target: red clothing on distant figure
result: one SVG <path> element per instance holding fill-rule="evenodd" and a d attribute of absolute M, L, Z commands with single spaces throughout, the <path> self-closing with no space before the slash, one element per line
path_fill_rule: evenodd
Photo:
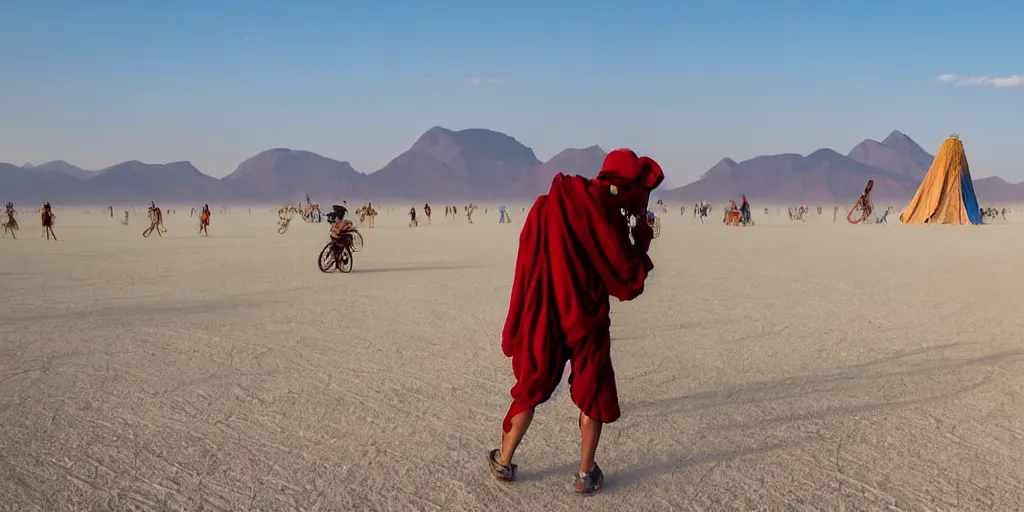
<path fill-rule="evenodd" d="M 629 241 L 630 229 L 617 204 L 624 198 L 609 191 L 608 184 L 581 177 L 558 174 L 554 179 L 549 194 L 539 197 L 531 209 L 522 229 L 509 309 L 502 336 L 502 352 L 512 359 L 513 372 L 517 381 L 510 391 L 513 401 L 503 422 L 503 430 L 508 433 L 514 416 L 547 400 L 558 384 L 567 360 L 572 362 L 570 388 L 572 399 L 585 415 L 603 423 L 614 422 L 620 414 L 610 353 L 610 295 L 622 300 L 632 300 L 643 292 L 645 279 L 654 266 L 646 253 L 654 234 L 646 222 L 638 222 L 633 231 L 635 245 Z M 661 168 L 649 161 L 658 174 L 648 184 L 651 190 L 661 182 Z M 637 156 L 629 151 L 632 163 Z"/>

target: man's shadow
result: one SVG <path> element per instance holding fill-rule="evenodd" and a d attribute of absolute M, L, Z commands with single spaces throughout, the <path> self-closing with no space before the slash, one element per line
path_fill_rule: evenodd
<path fill-rule="evenodd" d="M 950 343 L 913 350 L 879 358 L 822 375 L 796 375 L 638 403 L 623 403 L 623 435 L 630 435 L 628 431 L 647 424 L 673 421 L 673 417 L 695 417 L 717 418 L 715 432 L 703 433 L 714 437 L 755 439 L 757 433 L 769 427 L 786 428 L 809 422 L 882 411 L 889 411 L 949 400 L 979 388 L 985 381 L 966 382 L 959 380 L 939 391 L 932 385 L 920 385 L 917 395 L 905 395 L 896 400 L 888 399 L 882 391 L 897 381 L 911 380 L 934 381 L 938 376 L 962 373 L 971 368 L 983 368 L 1024 359 L 1024 349 L 969 356 L 941 355 L 943 351 L 961 348 L 966 344 Z M 706 464 L 715 464 L 792 448 L 812 439 L 798 436 L 783 442 L 767 442 L 734 450 L 695 454 L 658 453 L 656 462 L 606 470 L 606 490 L 622 489 L 659 475 L 688 470 Z M 578 470 L 575 463 L 524 472 L 520 478 L 524 480 L 539 480 L 564 474 L 568 480 Z M 769 404 L 773 414 L 767 417 L 759 414 L 763 409 L 747 409 L 751 404 Z M 664 446 L 672 446 L 673 442 L 666 438 Z"/>

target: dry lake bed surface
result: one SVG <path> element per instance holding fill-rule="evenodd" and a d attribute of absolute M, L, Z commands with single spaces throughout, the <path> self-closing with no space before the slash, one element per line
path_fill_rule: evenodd
<path fill-rule="evenodd" d="M 57 243 L 41 239 L 35 213 L 22 213 L 19 239 L 0 239 L 0 507 L 21 510 L 1017 510 L 1024 508 L 1024 226 L 1011 219 L 980 227 L 852 226 L 826 212 L 801 224 L 774 210 L 751 228 L 726 228 L 717 213 L 707 225 L 670 208 L 650 253 L 656 265 L 642 298 L 612 305 L 613 352 L 623 417 L 605 428 L 598 457 L 607 481 L 601 493 L 585 499 L 570 492 L 579 452 L 575 409 L 566 392 L 541 407 L 517 457 L 519 481 L 502 485 L 486 474 L 485 452 L 497 446 L 513 375 L 499 345 L 523 213 L 515 207 L 512 225 L 498 225 L 496 209 L 450 220 L 435 206 L 433 223 L 408 228 L 405 205 L 380 215 L 350 274 L 322 274 L 315 261 L 327 238 L 327 226 L 294 220 L 285 235 L 275 233 L 276 214 L 266 207 L 214 213 L 209 237 L 196 236 L 198 222 L 185 207 L 166 217 L 167 234 L 143 239 L 144 207 L 127 225 L 84 208 L 57 210 Z"/>

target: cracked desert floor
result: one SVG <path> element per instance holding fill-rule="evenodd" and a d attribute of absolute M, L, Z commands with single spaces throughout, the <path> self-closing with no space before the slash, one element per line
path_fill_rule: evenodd
<path fill-rule="evenodd" d="M 1020 510 L 1024 499 L 1024 220 L 979 227 L 852 226 L 827 214 L 800 224 L 755 210 L 756 228 L 732 228 L 667 212 L 651 253 L 656 265 L 642 298 L 613 305 L 613 350 L 623 417 L 606 428 L 598 456 L 607 482 L 600 494 L 584 499 L 570 492 L 579 450 L 574 406 L 565 392 L 542 407 L 518 455 L 519 482 L 501 485 L 485 472 L 486 451 L 497 446 L 513 375 L 499 345 L 523 215 L 516 207 L 512 226 L 500 226 L 494 208 L 473 218 L 445 219 L 437 206 L 432 223 L 408 228 L 405 206 L 382 214 L 375 229 L 363 229 L 365 245 L 351 274 L 323 274 L 315 266 L 328 226 L 294 220 L 285 236 L 275 233 L 276 214 L 265 208 L 220 213 L 215 205 L 210 237 L 196 236 L 198 221 L 183 208 L 166 217 L 167 234 L 143 239 L 143 214 L 132 216 L 130 226 L 85 208 L 57 210 L 57 243 L 40 239 L 36 214 L 23 213 L 18 240 L 0 239 L 0 509 L 33 510 Z"/>

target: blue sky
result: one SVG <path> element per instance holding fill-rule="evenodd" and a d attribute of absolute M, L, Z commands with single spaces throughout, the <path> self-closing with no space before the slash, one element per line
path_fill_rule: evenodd
<path fill-rule="evenodd" d="M 5 0 L 0 3 L 0 161 L 19 163 L 61 159 L 94 170 L 132 158 L 152 163 L 189 159 L 208 175 L 223 176 L 244 159 L 272 146 L 304 149 L 347 161 L 366 173 L 380 168 L 434 124 L 454 129 L 485 127 L 508 133 L 529 146 L 544 160 L 566 147 L 631 147 L 662 162 L 672 186 L 692 181 L 725 155 L 740 160 L 765 153 L 808 152 L 827 146 L 844 153 L 863 138 L 881 139 L 897 128 L 933 152 L 949 132 L 962 134 L 975 176 L 997 175 L 1024 181 L 1024 154 L 1013 142 L 1024 143 L 1024 83 L 994 80 L 1024 74 L 1024 38 L 1019 37 L 1024 3 L 932 1 L 671 1 L 614 3 L 597 1 L 271 1 Z"/>

